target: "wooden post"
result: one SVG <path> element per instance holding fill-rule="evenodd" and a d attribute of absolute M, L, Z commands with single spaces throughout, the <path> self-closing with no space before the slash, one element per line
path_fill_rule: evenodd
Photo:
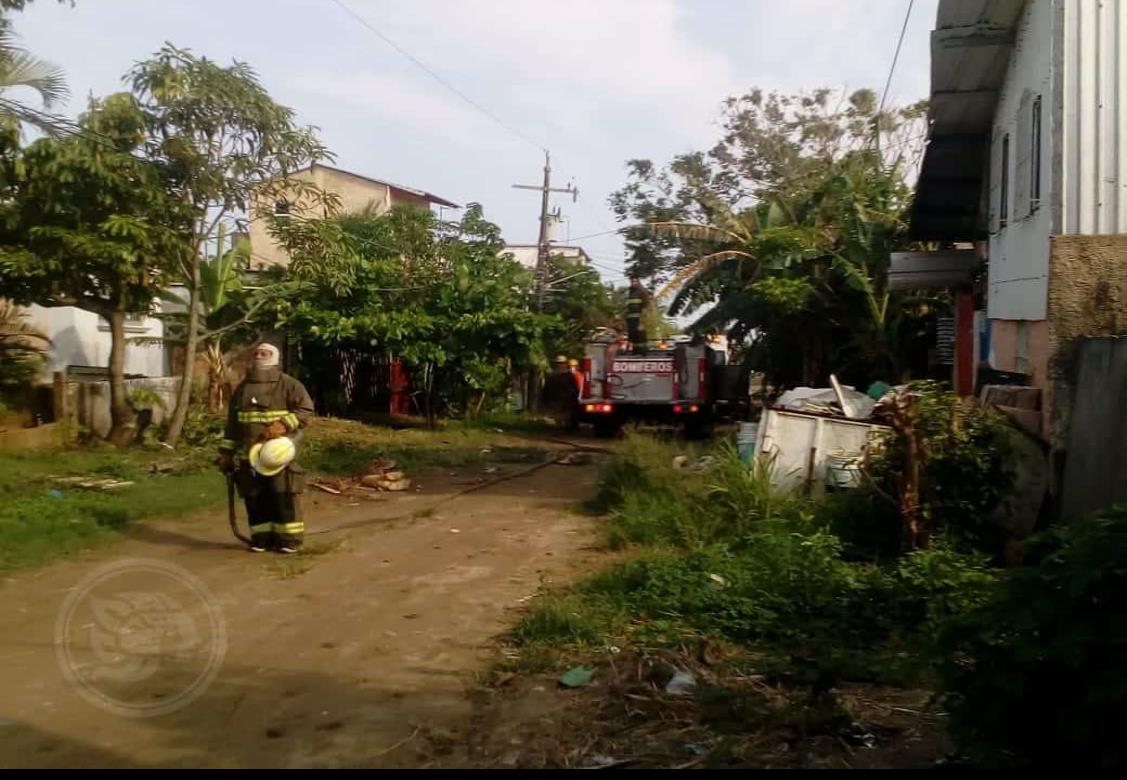
<path fill-rule="evenodd" d="M 956 294 L 956 317 L 955 369 L 954 384 L 956 393 L 964 397 L 974 395 L 975 340 L 974 335 L 975 320 L 974 311 L 974 295 L 971 289 L 959 289 Z"/>

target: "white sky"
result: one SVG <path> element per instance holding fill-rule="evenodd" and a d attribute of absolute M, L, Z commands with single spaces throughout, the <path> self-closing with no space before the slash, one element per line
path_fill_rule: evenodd
<path fill-rule="evenodd" d="M 571 237 L 617 228 L 606 202 L 609 193 L 624 183 L 625 160 L 641 156 L 662 163 L 675 154 L 712 145 L 721 100 L 749 89 L 883 88 L 909 0 L 510 0 L 342 0 L 384 34 L 510 126 L 552 152 L 554 186 L 575 182 L 580 200 L 559 199 Z M 237 58 L 252 65 L 276 100 L 295 109 L 301 122 L 317 126 L 341 168 L 430 191 L 461 204 L 478 201 L 512 244 L 536 242 L 539 195 L 510 185 L 540 183 L 543 153 L 463 102 L 329 0 L 76 0 L 75 7 L 38 0 L 24 12 L 12 15 L 15 29 L 27 49 L 64 67 L 72 95 L 67 113 L 77 115 L 89 96 L 120 90 L 126 70 L 168 41 L 225 63 Z M 934 25 L 937 0 L 916 0 L 890 92 L 890 103 L 906 102 L 927 96 L 929 31 Z M 621 282 L 622 241 L 610 234 L 578 241 L 595 259 L 607 280 Z"/>

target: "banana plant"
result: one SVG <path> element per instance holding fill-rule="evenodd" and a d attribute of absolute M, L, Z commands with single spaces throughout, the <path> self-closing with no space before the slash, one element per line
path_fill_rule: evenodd
<path fill-rule="evenodd" d="M 235 328 L 250 321 L 264 301 L 260 300 L 249 304 L 240 293 L 244 290 L 240 269 L 246 265 L 249 250 L 245 241 L 239 241 L 227 250 L 225 226 L 219 225 L 215 256 L 205 256 L 200 262 L 200 316 L 203 327 L 199 340 L 208 368 L 208 385 L 207 404 L 210 411 L 220 411 L 230 397 L 231 387 L 227 380 L 228 366 L 224 356 L 224 337 Z M 171 291 L 164 291 L 161 298 L 179 310 L 163 318 L 175 322 L 174 329 L 179 330 L 186 319 L 189 303 L 187 298 Z M 184 339 L 178 335 L 164 342 L 184 343 Z"/>

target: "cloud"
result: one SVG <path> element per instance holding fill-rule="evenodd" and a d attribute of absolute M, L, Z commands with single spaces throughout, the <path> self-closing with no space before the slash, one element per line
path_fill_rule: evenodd
<path fill-rule="evenodd" d="M 497 125 L 454 96 L 411 75 L 365 71 L 336 71 L 325 68 L 312 68 L 288 80 L 287 87 L 312 95 L 348 104 L 377 120 L 404 126 L 414 131 L 480 148 L 499 149 L 511 145 L 506 138 L 497 139 Z"/>
<path fill-rule="evenodd" d="M 702 129 L 701 117 L 711 117 L 734 80 L 728 58 L 692 40 L 683 27 L 685 16 L 693 7 L 667 0 L 575 0 L 552 6 L 518 0 L 491 0 L 487 4 L 436 0 L 411 4 L 353 1 L 352 6 L 392 38 L 472 94 L 478 84 L 496 82 L 499 75 L 510 88 L 507 98 L 516 100 L 534 90 L 547 101 L 580 93 L 594 105 L 623 106 L 661 116 L 668 125 L 694 136 Z"/>

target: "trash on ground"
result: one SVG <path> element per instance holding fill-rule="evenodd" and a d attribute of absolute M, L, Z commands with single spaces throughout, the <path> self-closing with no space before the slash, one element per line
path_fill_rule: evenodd
<path fill-rule="evenodd" d="M 862 746 L 868 749 L 872 749 L 876 747 L 876 737 L 868 727 L 858 722 L 854 722 L 841 730 L 840 735 L 845 741 L 851 744 Z"/>
<path fill-rule="evenodd" d="M 696 687 L 696 679 L 691 673 L 683 671 L 677 671 L 669 682 L 665 685 L 665 692 L 670 694 L 679 695 L 691 692 Z"/>
<path fill-rule="evenodd" d="M 584 687 L 590 683 L 594 674 L 594 668 L 587 666 L 576 666 L 569 670 L 560 677 L 558 681 L 561 686 L 569 688 L 573 688 Z"/>
<path fill-rule="evenodd" d="M 75 486 L 86 489 L 109 490 L 130 486 L 136 483 L 132 481 L 109 478 L 98 479 L 78 476 L 80 477 L 64 477 L 56 478 L 56 482 Z"/>

